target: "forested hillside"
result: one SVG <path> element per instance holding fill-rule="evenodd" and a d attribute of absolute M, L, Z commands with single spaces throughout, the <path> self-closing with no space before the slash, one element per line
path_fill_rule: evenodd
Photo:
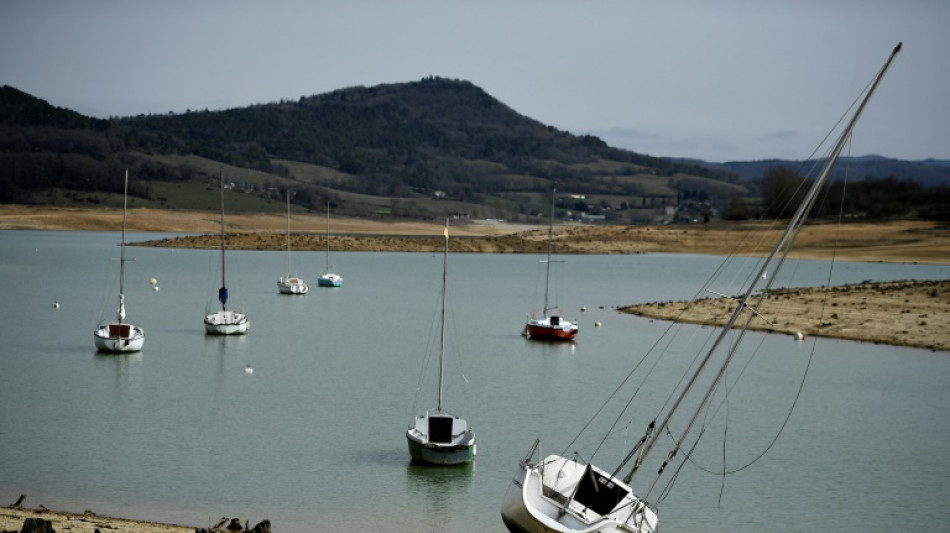
<path fill-rule="evenodd" d="M 174 114 L 95 119 L 50 104 L 9 86 L 0 88 L 0 202 L 53 205 L 92 205 L 117 203 L 125 167 L 130 169 L 133 204 L 176 209 L 215 209 L 217 180 L 222 174 L 229 186 L 245 193 L 229 210 L 274 211 L 284 209 L 283 196 L 290 191 L 295 208 L 322 211 L 328 201 L 341 214 L 369 217 L 439 218 L 448 215 L 530 221 L 546 216 L 552 187 L 557 186 L 559 217 L 631 223 L 709 219 L 729 210 L 736 217 L 738 204 L 752 216 L 762 211 L 760 179 L 742 179 L 733 170 L 692 161 L 673 161 L 610 147 L 597 137 L 572 135 L 519 114 L 469 82 L 431 77 L 416 82 L 342 89 L 324 94 L 221 111 L 195 110 Z"/>

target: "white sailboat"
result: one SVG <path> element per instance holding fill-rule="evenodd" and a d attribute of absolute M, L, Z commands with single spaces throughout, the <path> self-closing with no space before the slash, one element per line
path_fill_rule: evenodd
<path fill-rule="evenodd" d="M 705 428 L 713 394 L 723 385 L 725 374 L 752 320 L 758 319 L 758 308 L 770 288 L 843 147 L 846 143 L 857 120 L 900 48 L 899 43 L 876 76 L 837 142 L 820 175 L 816 178 L 770 254 L 762 263 L 758 275 L 748 278 L 748 284 L 728 322 L 715 334 L 674 389 L 658 412 L 647 417 L 646 431 L 613 469 L 604 469 L 591 464 L 592 458 L 584 462 L 557 454 L 534 458 L 540 444 L 537 440 L 522 461 L 504 497 L 501 513 L 505 525 L 512 532 L 600 533 L 609 532 L 656 532 L 658 524 L 657 508 L 652 502 L 667 492 L 680 469 L 672 461 L 689 459 Z M 660 441 L 669 442 L 671 448 L 656 471 L 648 468 L 643 464 Z M 645 480 L 644 491 L 637 495 L 631 486 L 632 481 L 655 472 L 654 478 Z"/>
<path fill-rule="evenodd" d="M 287 243 L 288 275 L 279 278 L 277 282 L 279 293 L 286 294 L 306 294 L 309 289 L 307 283 L 293 272 L 292 266 L 291 251 L 290 216 L 290 191 L 288 188 L 287 195 Z"/>
<path fill-rule="evenodd" d="M 238 335 L 247 333 L 249 322 L 245 314 L 226 309 L 229 295 L 226 285 L 225 252 L 226 245 L 225 236 L 224 201 L 224 185 L 222 172 L 220 185 L 221 199 L 221 285 L 218 291 L 218 299 L 221 304 L 221 310 L 207 314 L 204 319 L 204 326 L 208 334 L 227 335 Z"/>
<path fill-rule="evenodd" d="M 443 409 L 445 337 L 445 306 L 447 275 L 448 237 L 448 220 L 444 231 L 445 243 L 442 282 L 442 310 L 440 324 L 440 345 L 438 399 L 437 407 L 415 416 L 406 433 L 410 455 L 413 462 L 434 465 L 457 465 L 471 463 L 476 455 L 476 446 L 474 432 L 465 419 L 454 415 Z"/>
<path fill-rule="evenodd" d="M 551 258 L 553 242 L 553 228 L 555 209 L 556 187 L 552 192 L 551 219 L 550 225 L 546 265 L 544 303 L 541 317 L 529 315 L 523 332 L 523 334 L 530 339 L 543 340 L 571 340 L 575 338 L 578 332 L 578 325 L 556 314 L 548 314 L 557 308 L 549 306 L 549 291 Z"/>
<path fill-rule="evenodd" d="M 328 201 L 327 206 L 326 229 L 326 272 L 318 278 L 318 286 L 323 287 L 342 287 L 343 278 L 339 275 L 333 272 L 330 262 L 330 205 Z"/>
<path fill-rule="evenodd" d="M 131 324 L 125 322 L 126 314 L 124 287 L 125 239 L 127 207 L 128 183 L 128 169 L 125 174 L 122 234 L 120 246 L 120 270 L 118 300 L 115 321 L 98 325 L 94 332 L 94 338 L 97 349 L 104 352 L 133 352 L 140 351 L 144 344 L 144 331 L 142 327 Z"/>

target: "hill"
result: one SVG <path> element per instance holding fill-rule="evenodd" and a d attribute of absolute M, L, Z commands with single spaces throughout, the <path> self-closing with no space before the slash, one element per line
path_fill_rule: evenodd
<path fill-rule="evenodd" d="M 95 119 L 53 105 L 9 86 L 0 87 L 0 202 L 50 206 L 116 206 L 121 200 L 121 175 L 129 168 L 131 206 L 171 209 L 217 210 L 219 175 L 242 194 L 228 203 L 228 211 L 283 212 L 285 193 L 292 191 L 295 211 L 323 212 L 329 202 L 337 215 L 382 219 L 439 219 L 448 215 L 539 224 L 549 215 L 551 188 L 557 186 L 558 218 L 600 220 L 623 224 L 707 220 L 735 207 L 737 198 L 754 205 L 762 200 L 758 181 L 771 162 L 719 165 L 654 157 L 611 147 L 595 136 L 576 136 L 517 113 L 470 82 L 430 77 L 415 82 L 345 88 L 328 93 L 220 111 L 189 110 L 184 113 Z M 901 179 L 924 174 L 905 166 L 896 171 Z M 937 177 L 950 166 L 924 165 Z"/>
<path fill-rule="evenodd" d="M 229 210 L 276 211 L 284 208 L 280 198 L 286 189 L 295 191 L 295 207 L 320 211 L 330 201 L 338 213 L 355 216 L 437 218 L 452 213 L 475 217 L 528 221 L 547 214 L 553 184 L 565 194 L 558 199 L 564 216 L 594 215 L 623 222 L 649 222 L 682 197 L 727 198 L 744 190 L 730 173 L 688 163 L 679 163 L 609 147 L 597 137 L 572 135 L 518 114 L 468 81 L 428 78 L 415 82 L 343 89 L 320 95 L 220 111 L 190 110 L 182 114 L 152 115 L 96 120 L 54 106 L 8 86 L 0 90 L 0 202 L 48 205 L 115 205 L 123 168 L 129 167 L 133 178 L 130 190 L 138 206 L 213 210 L 216 200 L 213 191 L 220 172 L 248 197 Z"/>

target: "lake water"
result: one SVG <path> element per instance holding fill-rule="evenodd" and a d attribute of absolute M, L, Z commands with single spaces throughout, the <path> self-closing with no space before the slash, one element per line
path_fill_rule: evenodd
<path fill-rule="evenodd" d="M 346 281 L 340 290 L 315 287 L 324 261 L 320 251 L 294 253 L 294 268 L 312 287 L 306 296 L 278 295 L 275 282 L 287 269 L 285 252 L 228 252 L 230 307 L 245 309 L 252 325 L 247 337 L 207 337 L 201 320 L 216 294 L 220 272 L 217 251 L 127 248 L 126 289 L 129 320 L 146 328 L 145 350 L 137 354 L 96 354 L 91 333 L 100 319 L 112 317 L 118 281 L 116 233 L 4 231 L 0 233 L 0 321 L 3 325 L 0 391 L 0 505 L 27 493 L 25 504 L 206 527 L 222 516 L 271 521 L 276 532 L 505 531 L 499 515 L 501 500 L 518 463 L 536 437 L 546 453 L 562 450 L 666 324 L 618 313 L 613 306 L 692 297 L 721 258 L 697 255 L 569 256 L 554 268 L 557 298 L 582 328 L 575 344 L 538 344 L 519 336 L 526 313 L 541 306 L 544 270 L 537 255 L 450 255 L 445 408 L 465 417 L 477 432 L 478 456 L 467 468 L 427 468 L 409 465 L 405 431 L 415 411 L 434 406 L 441 265 L 440 253 L 334 253 L 331 260 Z M 801 398 L 779 441 L 759 463 L 725 479 L 687 465 L 659 510 L 663 531 L 943 531 L 950 516 L 950 353 L 812 338 L 798 344 L 787 336 L 754 334 L 749 343 L 762 343 L 769 356 L 756 363 L 729 404 L 729 439 L 710 439 L 713 457 L 728 454 L 730 464 L 741 464 L 760 452 L 785 416 L 813 348 L 814 354 Z M 832 284 L 869 280 L 948 279 L 947 266 L 837 263 Z M 801 262 L 794 267 L 797 286 L 820 285 L 828 279 L 825 262 Z M 685 332 L 700 335 L 710 328 L 687 326 Z M 131 241 L 160 237 L 155 234 L 131 234 Z M 153 291 L 147 280 L 155 277 L 161 290 Z M 629 439 L 639 438 L 638 425 L 630 429 Z M 591 443 L 576 446 L 583 457 Z"/>

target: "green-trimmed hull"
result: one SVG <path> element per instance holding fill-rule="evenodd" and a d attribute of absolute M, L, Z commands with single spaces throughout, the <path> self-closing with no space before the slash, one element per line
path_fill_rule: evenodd
<path fill-rule="evenodd" d="M 440 465 L 458 465 L 467 464 L 473 462 L 476 452 L 476 446 L 474 443 L 470 445 L 454 445 L 444 446 L 436 444 L 431 444 L 425 445 L 407 436 L 409 452 L 413 462 L 421 464 Z"/>

